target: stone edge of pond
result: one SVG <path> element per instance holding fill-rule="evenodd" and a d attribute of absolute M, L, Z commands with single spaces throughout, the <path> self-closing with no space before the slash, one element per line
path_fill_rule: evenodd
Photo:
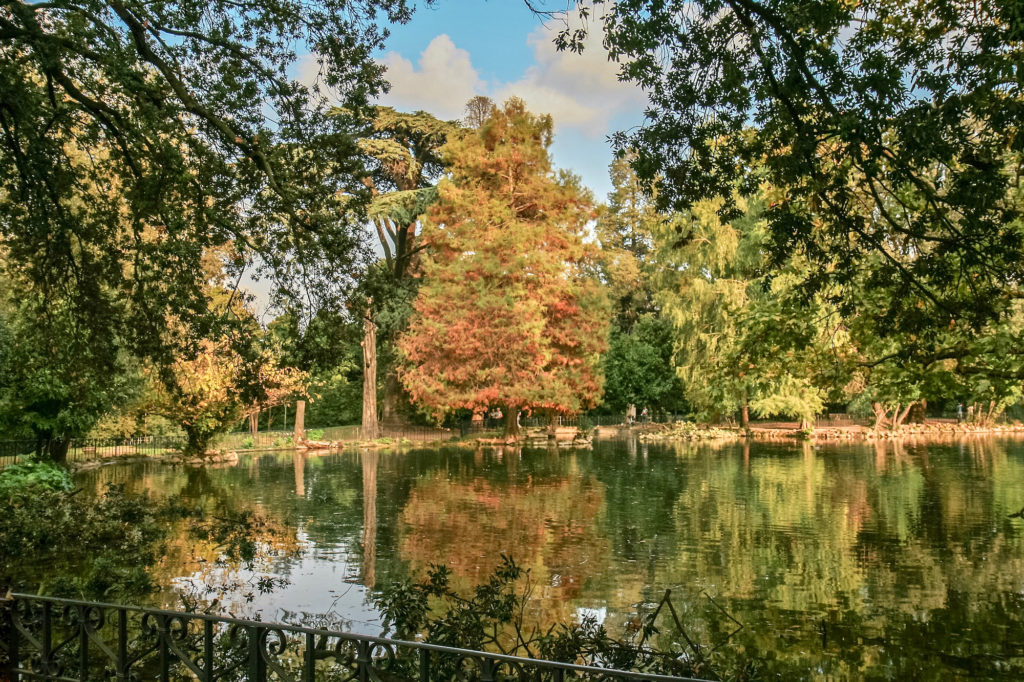
<path fill-rule="evenodd" d="M 896 431 L 878 430 L 862 426 L 842 427 L 825 427 L 807 431 L 794 428 L 761 428 L 717 427 L 705 425 L 691 425 L 681 428 L 639 433 L 638 438 L 642 441 L 691 441 L 736 440 L 802 441 L 823 442 L 865 442 L 895 440 L 933 441 L 938 442 L 976 437 L 1024 436 L 1024 424 L 1019 423 L 984 427 L 967 424 L 940 423 L 936 424 L 906 424 Z"/>

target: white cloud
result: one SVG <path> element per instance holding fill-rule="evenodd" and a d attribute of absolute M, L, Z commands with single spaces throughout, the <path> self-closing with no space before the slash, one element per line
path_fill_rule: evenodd
<path fill-rule="evenodd" d="M 469 53 L 455 45 L 449 36 L 443 34 L 434 38 L 421 54 L 417 65 L 395 52 L 388 52 L 382 61 L 388 68 L 386 77 L 392 84 L 391 91 L 381 99 L 384 103 L 405 110 L 425 110 L 443 119 L 461 119 L 464 114 L 465 103 L 475 95 L 481 93 L 486 89 L 471 61 Z"/>
<path fill-rule="evenodd" d="M 533 111 L 551 113 L 557 126 L 572 126 L 590 138 L 602 136 L 608 133 L 611 120 L 620 113 L 642 110 L 646 99 L 641 90 L 631 84 L 623 83 L 618 80 L 619 65 L 609 61 L 602 45 L 603 33 L 599 22 L 592 22 L 583 53 L 557 52 L 551 42 L 558 27 L 550 25 L 539 27 L 530 34 L 527 40 L 534 52 L 535 65 L 529 67 L 520 80 L 502 86 L 495 94 L 495 99 L 502 100 L 513 94 L 523 98 Z M 578 17 L 569 17 L 570 25 L 579 25 Z"/>
<path fill-rule="evenodd" d="M 639 88 L 617 81 L 618 65 L 608 61 L 601 43 L 603 36 L 598 22 L 591 22 L 592 31 L 582 55 L 556 51 L 552 42 L 557 26 L 551 25 L 538 27 L 526 38 L 533 51 L 534 61 L 517 81 L 504 83 L 485 83 L 472 63 L 469 53 L 455 45 L 449 36 L 442 34 L 433 39 L 421 55 L 416 65 L 396 52 L 389 52 L 382 61 L 389 68 L 386 76 L 393 88 L 382 100 L 386 104 L 409 110 L 422 109 L 446 119 L 462 118 L 466 101 L 475 95 L 487 95 L 499 103 L 514 95 L 522 98 L 533 112 L 552 114 L 557 129 L 571 127 L 591 139 L 602 137 L 608 133 L 612 119 L 622 113 L 640 113 L 646 100 Z"/>

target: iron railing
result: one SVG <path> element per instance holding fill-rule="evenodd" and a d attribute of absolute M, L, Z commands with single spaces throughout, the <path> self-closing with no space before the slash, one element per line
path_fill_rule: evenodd
<path fill-rule="evenodd" d="M 158 455 L 179 449 L 185 444 L 185 438 L 178 436 L 160 436 L 147 435 L 121 438 L 72 438 L 68 446 L 67 461 L 85 461 L 93 459 L 138 455 Z M 19 458 L 37 452 L 45 452 L 49 447 L 49 442 L 44 439 L 19 439 L 15 440 L 0 440 L 0 466 L 16 462 Z"/>
<path fill-rule="evenodd" d="M 0 680 L 58 680 L 69 682 L 100 680 L 198 680 L 202 682 L 245 680 L 249 682 L 330 680 L 368 682 L 456 680 L 471 682 L 594 680 L 690 680 L 694 679 L 570 664 L 326 630 L 235 619 L 199 613 L 188 613 L 16 594 L 0 600 Z"/>

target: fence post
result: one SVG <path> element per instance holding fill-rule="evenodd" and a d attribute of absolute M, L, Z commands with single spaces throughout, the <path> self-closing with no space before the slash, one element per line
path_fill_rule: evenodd
<path fill-rule="evenodd" d="M 369 643 L 360 639 L 357 643 L 357 669 L 359 682 L 369 682 L 371 678 L 372 658 Z"/>
<path fill-rule="evenodd" d="M 19 637 L 14 621 L 14 600 L 6 588 L 0 588 L 0 636 L 0 654 L 4 654 L 0 661 L 0 682 L 13 682 L 18 679 L 16 671 L 19 666 Z"/>
<path fill-rule="evenodd" d="M 249 647 L 248 656 L 248 674 L 246 678 L 248 682 L 266 682 L 266 669 L 265 662 L 261 654 L 261 648 L 263 645 L 263 636 L 266 629 L 256 626 L 247 628 L 248 643 Z"/>

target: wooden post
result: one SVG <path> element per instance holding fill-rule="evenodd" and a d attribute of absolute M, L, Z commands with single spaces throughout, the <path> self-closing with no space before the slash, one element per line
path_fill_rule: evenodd
<path fill-rule="evenodd" d="M 301 441 L 305 439 L 304 419 L 305 405 L 305 400 L 297 400 L 296 405 L 293 442 L 297 444 Z"/>

